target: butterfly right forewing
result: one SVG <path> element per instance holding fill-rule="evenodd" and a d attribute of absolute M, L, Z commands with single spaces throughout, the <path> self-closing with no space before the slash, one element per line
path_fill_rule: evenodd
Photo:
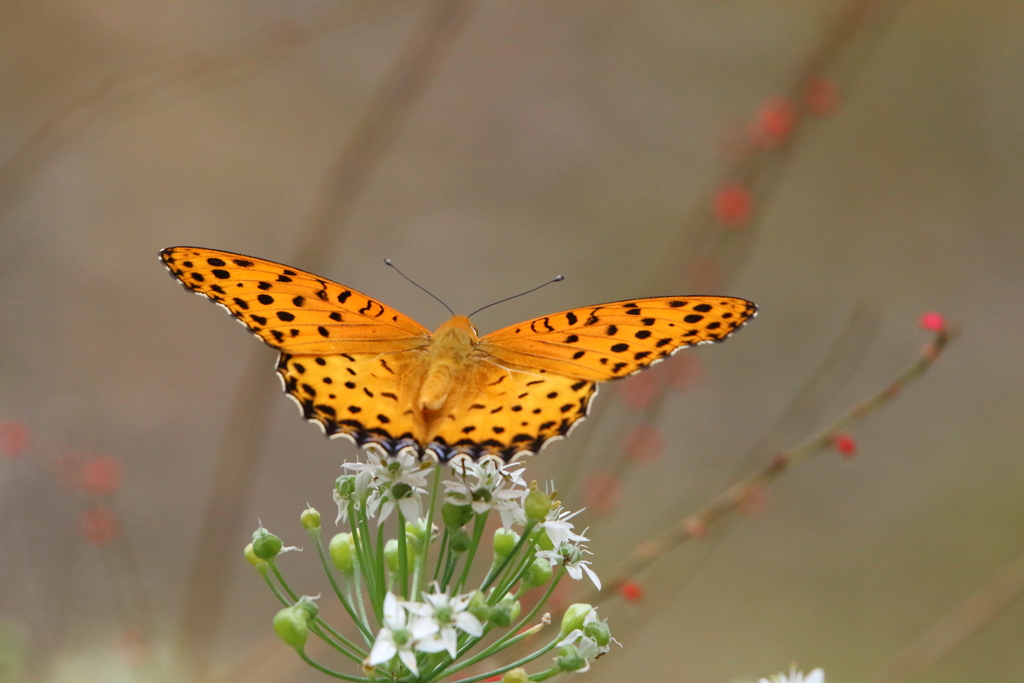
<path fill-rule="evenodd" d="M 603 381 L 628 376 L 670 355 L 681 348 L 697 344 L 721 341 L 755 315 L 757 306 L 743 299 L 713 296 L 680 296 L 638 299 L 564 311 L 508 327 L 484 336 L 479 347 L 498 360 L 513 366 L 538 368 L 576 378 Z"/>

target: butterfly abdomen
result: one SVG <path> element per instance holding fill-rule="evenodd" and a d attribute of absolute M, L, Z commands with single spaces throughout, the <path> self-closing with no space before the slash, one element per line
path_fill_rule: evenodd
<path fill-rule="evenodd" d="M 439 327 L 427 352 L 427 370 L 419 392 L 418 405 L 421 410 L 438 411 L 444 406 L 455 387 L 466 382 L 471 373 L 473 350 L 478 341 L 475 331 L 466 316 L 455 316 Z"/>

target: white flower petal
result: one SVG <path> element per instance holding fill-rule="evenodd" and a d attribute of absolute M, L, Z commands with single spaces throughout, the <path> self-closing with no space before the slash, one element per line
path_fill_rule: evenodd
<path fill-rule="evenodd" d="M 459 629 L 472 636 L 480 638 L 483 634 L 483 627 L 479 619 L 471 613 L 464 611 L 460 611 L 454 617 L 455 624 Z"/>
<path fill-rule="evenodd" d="M 586 563 L 581 562 L 580 565 L 594 584 L 597 590 L 601 591 L 601 583 L 599 579 L 595 573 L 589 568 Z"/>
<path fill-rule="evenodd" d="M 399 500 L 398 505 L 403 515 L 406 520 L 413 520 L 418 519 L 421 515 L 421 509 L 419 497 L 415 493 Z"/>
<path fill-rule="evenodd" d="M 417 616 L 424 617 L 429 617 L 433 615 L 434 611 L 430 605 L 422 603 L 412 602 L 403 603 L 408 612 Z"/>
<path fill-rule="evenodd" d="M 442 628 L 440 632 L 440 637 L 444 644 L 445 648 L 454 660 L 457 655 L 457 635 L 455 629 L 451 627 Z"/>
<path fill-rule="evenodd" d="M 446 650 L 446 646 L 443 640 L 442 640 L 437 633 L 427 638 L 417 640 L 415 644 L 415 649 L 422 652 L 429 653 L 434 653 L 441 652 Z"/>
<path fill-rule="evenodd" d="M 387 592 L 382 609 L 384 620 L 387 626 L 392 629 L 396 629 L 405 628 L 407 619 L 403 608 L 393 593 Z"/>
<path fill-rule="evenodd" d="M 440 629 L 440 627 L 435 619 L 428 617 L 419 617 L 412 622 L 409 629 L 414 639 L 427 638 L 437 633 Z"/>
<path fill-rule="evenodd" d="M 418 676 L 419 674 L 417 666 L 415 654 L 410 650 L 402 650 L 398 653 L 401 661 L 414 675 Z"/>
<path fill-rule="evenodd" d="M 395 504 L 391 499 L 387 499 L 381 506 L 381 508 L 378 519 L 378 525 L 384 522 L 388 517 L 394 508 Z"/>
<path fill-rule="evenodd" d="M 391 637 L 391 632 L 387 629 L 381 629 L 377 637 L 369 656 L 368 661 L 371 666 L 375 666 L 390 661 L 398 651 Z"/>

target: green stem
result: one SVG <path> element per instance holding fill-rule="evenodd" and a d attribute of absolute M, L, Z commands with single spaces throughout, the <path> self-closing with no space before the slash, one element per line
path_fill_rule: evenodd
<path fill-rule="evenodd" d="M 470 547 L 467 554 L 462 574 L 452 594 L 460 594 L 468 579 L 469 574 L 476 551 L 480 542 L 490 510 L 477 514 L 474 524 L 474 531 Z"/>
<path fill-rule="evenodd" d="M 265 567 L 258 566 L 257 569 L 279 601 L 286 606 L 291 606 L 292 603 L 288 600 L 280 590 L 273 582 L 268 572 Z"/>
<path fill-rule="evenodd" d="M 371 540 L 368 519 L 365 513 L 365 506 L 363 506 L 362 513 L 359 517 L 359 525 L 366 556 L 363 566 L 363 574 L 371 607 L 379 626 L 383 624 L 383 617 L 382 608 L 384 596 L 384 580 L 382 563 L 378 564 Z"/>
<path fill-rule="evenodd" d="M 489 600 L 489 604 L 497 604 L 508 592 L 515 583 L 520 580 L 522 576 L 528 569 L 534 558 L 527 552 L 519 561 L 519 563 L 513 571 L 506 574 L 506 576 L 500 581 L 498 586 L 492 593 Z M 531 549 L 534 547 L 532 543 L 529 547 Z"/>
<path fill-rule="evenodd" d="M 358 564 L 354 568 L 355 570 L 354 581 L 348 585 L 350 602 L 356 605 L 362 622 L 369 630 L 369 623 L 365 608 L 365 603 L 362 593 L 362 586 Z M 372 647 L 374 638 L 364 635 L 367 645 Z"/>
<path fill-rule="evenodd" d="M 485 579 L 480 588 L 481 591 L 486 591 L 497 577 L 500 575 L 526 542 L 537 522 L 529 521 L 528 522 L 516 545 L 500 565 L 496 569 L 492 568 Z"/>
<path fill-rule="evenodd" d="M 361 593 L 362 582 L 365 582 L 368 598 L 372 601 L 372 597 L 376 592 L 374 584 L 374 575 L 368 571 L 372 566 L 372 550 L 368 538 L 368 532 L 364 531 L 364 516 L 361 511 L 365 512 L 365 505 L 358 506 L 351 501 L 349 507 L 351 532 L 353 536 L 357 559 L 356 565 L 357 569 L 356 580 L 360 587 L 360 597 Z"/>
<path fill-rule="evenodd" d="M 445 570 L 443 575 L 440 588 L 445 592 L 448 590 L 449 583 L 459 560 L 459 554 L 449 548 Z"/>
<path fill-rule="evenodd" d="M 310 629 L 323 640 L 347 657 L 359 664 L 368 654 L 335 630 L 318 616 L 315 625 L 310 623 Z M 282 604 L 287 607 L 291 606 L 296 599 L 294 594 L 283 581 L 279 571 L 268 561 L 267 565 L 272 567 L 278 579 L 293 598 L 293 601 L 289 601 L 273 582 L 265 568 L 257 568 L 272 591 Z M 341 642 L 337 642 L 325 636 L 316 625 L 324 627 Z M 350 647 L 352 652 L 348 651 L 344 646 Z M 362 653 L 360 657 L 353 653 Z"/>
<path fill-rule="evenodd" d="M 453 683 L 475 683 L 505 672 L 531 662 L 550 651 L 560 642 L 561 635 L 539 650 L 521 659 L 486 673 L 471 677 L 457 680 Z M 448 671 L 444 671 L 437 679 L 442 679 L 448 675 Z"/>
<path fill-rule="evenodd" d="M 319 534 L 317 534 L 316 538 L 318 553 L 325 571 L 334 590 L 339 600 L 369 644 L 372 642 L 372 637 L 367 624 L 357 615 L 350 602 L 346 599 L 335 578 L 327 559 L 326 553 L 323 547 Z"/>
<path fill-rule="evenodd" d="M 427 572 L 428 557 L 432 539 L 432 522 L 438 496 L 442 465 L 439 461 L 434 468 L 434 479 L 429 502 L 427 515 L 425 519 L 425 538 L 421 540 L 420 555 L 414 575 L 411 600 L 417 600 L 420 595 L 422 588 L 421 583 Z M 435 569 L 435 578 L 437 573 Z"/>
<path fill-rule="evenodd" d="M 567 572 L 563 566 L 552 581 L 548 589 L 532 609 L 516 626 L 512 628 L 504 635 L 476 656 L 482 658 L 490 655 L 506 647 L 502 645 L 508 641 L 512 635 L 519 632 L 526 624 L 530 622 L 543 607 L 554 591 L 560 581 Z"/>
<path fill-rule="evenodd" d="M 442 566 L 442 562 L 445 556 L 445 552 L 448 548 L 448 538 L 449 534 L 447 526 L 445 528 L 441 540 L 436 564 L 432 579 L 433 581 L 437 581 Z"/>
<path fill-rule="evenodd" d="M 378 521 L 376 556 L 375 555 L 376 564 L 375 568 L 379 587 L 381 588 L 381 592 L 379 596 L 379 602 L 375 602 L 374 608 L 383 625 L 383 601 L 385 597 L 387 583 L 385 574 L 386 560 L 384 552 L 385 544 L 385 529 L 383 524 Z"/>
<path fill-rule="evenodd" d="M 445 671 L 445 676 L 450 675 L 510 647 L 514 646 L 531 634 L 527 633 L 520 633 L 526 624 L 532 620 L 543 607 L 554 591 L 565 572 L 564 567 L 555 578 L 545 593 L 529 613 L 501 637 L 486 648 L 472 657 L 459 663 Z M 482 636 L 477 638 L 469 638 L 458 650 L 456 660 L 471 649 L 491 631 L 489 627 Z"/>
<path fill-rule="evenodd" d="M 369 654 L 360 648 L 354 643 L 335 630 L 318 616 L 313 623 L 309 623 L 308 628 L 322 640 L 332 646 L 342 654 L 357 664 L 361 664 Z M 322 629 L 326 629 L 337 642 L 335 642 L 324 633 Z"/>
<path fill-rule="evenodd" d="M 298 654 L 307 664 L 321 672 L 332 677 L 348 681 L 361 682 L 368 682 L 370 679 L 352 676 L 340 673 L 327 668 L 319 664 L 313 660 L 301 649 L 297 649 Z"/>
<path fill-rule="evenodd" d="M 398 543 L 398 585 L 401 596 L 406 600 L 414 599 L 408 592 L 409 567 L 408 556 L 407 540 L 405 528 L 405 518 L 400 508 L 397 509 L 398 531 L 397 541 Z"/>
<path fill-rule="evenodd" d="M 272 558 L 266 562 L 269 565 L 281 586 L 282 586 L 293 601 L 297 601 L 299 599 L 297 595 L 290 587 L 284 578 L 276 564 L 275 558 Z"/>
<path fill-rule="evenodd" d="M 563 672 L 557 667 L 553 667 L 545 671 L 528 676 L 530 681 L 539 682 L 547 680 Z"/>

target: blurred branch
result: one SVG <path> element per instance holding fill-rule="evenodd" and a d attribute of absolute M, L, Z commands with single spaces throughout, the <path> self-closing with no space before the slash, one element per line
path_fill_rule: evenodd
<path fill-rule="evenodd" d="M 476 5 L 476 0 L 435 0 L 389 73 L 344 147 L 340 150 L 326 174 L 312 208 L 307 215 L 295 260 L 296 265 L 316 272 L 334 251 L 335 241 L 340 233 L 333 228 L 348 217 L 366 185 L 372 171 L 390 147 L 419 97 L 435 74 Z"/>
<path fill-rule="evenodd" d="M 658 271 L 667 275 L 657 287 L 662 292 L 720 293 L 740 271 L 757 236 L 758 219 L 783 178 L 796 146 L 806 138 L 808 118 L 832 115 L 836 107 L 840 84 L 848 91 L 857 72 L 906 0 L 850 0 L 837 14 L 835 20 L 823 28 L 818 44 L 805 57 L 802 65 L 770 107 L 766 105 L 747 126 L 743 148 L 712 184 L 712 188 L 673 234 L 682 234 L 684 244 L 666 245 Z M 576 443 L 577 458 L 565 458 L 557 479 L 580 486 L 584 483 L 578 473 L 612 459 L 621 467 L 625 456 L 620 449 L 604 454 L 588 445 L 598 430 L 588 429 Z M 631 419 L 634 424 L 652 423 L 658 417 L 669 392 L 663 385 L 651 402 Z M 597 423 L 618 407 L 612 402 L 598 402 L 590 419 Z M 665 374 L 665 364 L 649 371 Z M 670 359 L 666 363 L 681 361 Z"/>
<path fill-rule="evenodd" d="M 778 453 L 769 464 L 754 474 L 730 486 L 702 507 L 682 519 L 660 537 L 637 545 L 625 561 L 605 584 L 610 590 L 602 594 L 586 595 L 585 601 L 597 602 L 610 595 L 631 578 L 683 542 L 705 536 L 709 525 L 724 517 L 791 468 L 832 445 L 836 438 L 853 426 L 891 401 L 909 384 L 922 376 L 941 355 L 947 345 L 955 335 L 954 331 L 943 329 L 924 348 L 919 358 L 909 366 L 887 387 L 852 408 L 840 418 L 795 448 Z"/>
<path fill-rule="evenodd" d="M 841 81 L 844 92 L 848 92 L 856 75 L 905 0 L 850 0 L 823 30 L 818 45 L 807 54 L 801 67 L 777 97 L 767 97 L 741 134 L 746 137 L 735 157 L 685 223 L 689 243 L 682 251 L 687 264 L 681 270 L 667 252 L 670 264 L 660 270 L 669 273 L 665 291 L 675 291 L 682 286 L 701 294 L 705 288 L 717 289 L 725 286 L 744 264 L 757 234 L 753 228 L 763 209 L 777 189 L 799 143 L 805 139 L 810 119 L 830 116 L 837 108 Z"/>
<path fill-rule="evenodd" d="M 249 357 L 225 430 L 224 440 L 218 453 L 210 500 L 187 589 L 178 633 L 180 646 L 197 679 L 205 675 L 221 625 L 235 556 L 242 540 L 246 507 L 256 475 L 278 381 L 268 367 L 265 351 L 259 349 Z M 426 12 L 368 108 L 329 169 L 299 238 L 296 264 L 314 272 L 322 269 L 334 252 L 344 222 L 355 205 L 372 172 L 390 145 L 475 7 L 475 0 L 435 0 Z"/>
<path fill-rule="evenodd" d="M 983 588 L 961 603 L 912 643 L 899 652 L 870 678 L 866 683 L 896 683 L 909 680 L 929 669 L 966 640 L 989 624 L 1004 610 L 1024 596 L 1024 556 L 1020 556 L 1002 568 Z"/>
<path fill-rule="evenodd" d="M 49 116 L 36 126 L 0 167 L 0 217 L 7 210 L 20 189 L 53 153 L 61 149 L 73 138 L 101 117 L 109 117 L 118 109 L 169 87 L 202 81 L 217 82 L 227 79 L 256 75 L 283 62 L 297 49 L 326 34 L 410 3 L 403 1 L 365 0 L 337 5 L 306 24 L 283 18 L 268 22 L 264 35 L 247 35 L 207 52 L 178 57 L 127 73 L 110 76 Z"/>

